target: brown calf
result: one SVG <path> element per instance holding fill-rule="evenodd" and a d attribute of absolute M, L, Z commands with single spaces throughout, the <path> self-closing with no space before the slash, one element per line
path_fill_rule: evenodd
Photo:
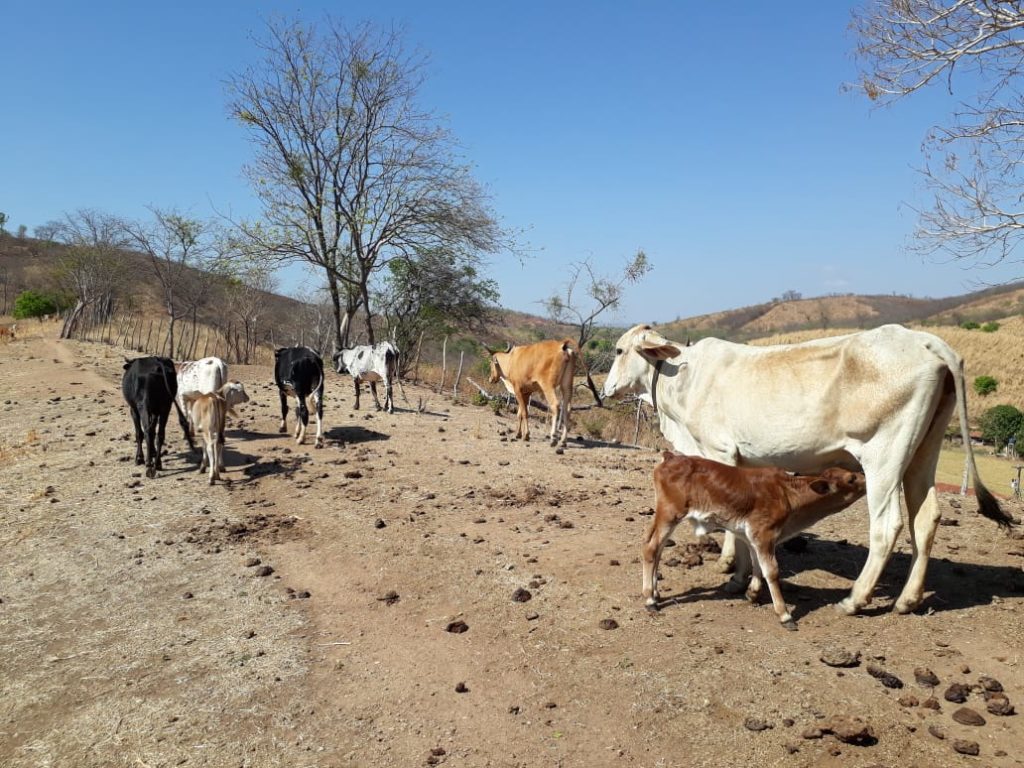
<path fill-rule="evenodd" d="M 16 325 L 12 324 L 10 325 L 0 325 L 0 339 L 5 340 L 15 340 L 15 335 Z"/>
<path fill-rule="evenodd" d="M 209 470 L 209 482 L 212 486 L 220 477 L 220 472 L 223 468 L 223 444 L 221 438 L 225 427 L 226 415 L 228 408 L 224 395 L 225 389 L 230 386 L 230 382 L 215 393 L 204 393 L 194 396 L 191 404 L 190 418 L 195 430 L 203 434 L 203 451 L 201 464 L 198 471 Z"/>
<path fill-rule="evenodd" d="M 866 493 L 864 473 L 831 467 L 818 475 L 791 475 L 778 468 L 734 467 L 706 459 L 679 455 L 666 451 L 663 462 L 654 469 L 656 500 L 655 515 L 646 531 L 643 547 L 643 595 L 649 608 L 657 607 L 657 569 L 664 543 L 679 522 L 685 518 L 692 523 L 698 536 L 717 530 L 730 531 L 747 542 L 752 555 L 753 575 L 746 595 L 753 601 L 757 599 L 763 577 L 767 582 L 776 614 L 787 629 L 797 629 L 781 595 L 775 549 L 778 544 L 826 517 L 843 509 Z"/>
<path fill-rule="evenodd" d="M 528 406 L 531 393 L 540 391 L 546 400 L 552 416 L 550 436 L 551 445 L 559 444 L 564 446 L 567 438 L 575 369 L 579 354 L 576 344 L 572 339 L 542 341 L 528 345 L 511 347 L 507 352 L 490 351 L 490 383 L 496 383 L 501 380 L 508 391 L 514 395 L 517 401 L 517 439 L 529 440 Z M 556 439 L 556 430 L 561 423 L 561 439 Z"/>

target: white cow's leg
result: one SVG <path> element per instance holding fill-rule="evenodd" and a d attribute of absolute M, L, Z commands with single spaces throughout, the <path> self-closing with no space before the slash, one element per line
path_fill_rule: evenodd
<path fill-rule="evenodd" d="M 879 473 L 867 474 L 867 496 L 869 515 L 869 549 L 868 558 L 849 595 L 836 606 L 841 611 L 851 616 L 871 602 L 873 591 L 890 556 L 897 537 L 902 527 L 902 521 L 899 496 L 901 467 L 883 471 L 880 478 Z"/>
<path fill-rule="evenodd" d="M 314 401 L 317 424 L 315 448 L 323 448 L 323 438 L 322 421 L 323 403 L 322 390 L 318 390 L 313 391 L 312 396 Z"/>
<path fill-rule="evenodd" d="M 735 535 L 731 532 L 727 531 L 724 535 L 720 556 L 718 562 L 718 568 L 720 572 L 727 573 L 734 571 L 736 551 L 737 550 Z"/>
<path fill-rule="evenodd" d="M 304 440 L 306 428 L 306 419 L 303 419 L 301 413 L 304 404 L 301 402 L 300 398 L 296 397 L 296 420 L 295 439 L 298 444 L 302 444 Z"/>
<path fill-rule="evenodd" d="M 906 583 L 895 604 L 895 610 L 900 613 L 908 613 L 916 609 L 922 601 L 926 571 L 940 516 L 940 512 L 934 480 L 946 424 L 955 406 L 955 401 L 950 397 L 938 411 L 930 431 L 915 453 L 907 470 L 904 474 L 903 482 L 912 551 L 912 562 Z"/>

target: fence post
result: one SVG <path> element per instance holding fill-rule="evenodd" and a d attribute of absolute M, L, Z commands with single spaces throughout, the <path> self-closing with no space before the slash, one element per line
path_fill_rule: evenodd
<path fill-rule="evenodd" d="M 461 377 L 464 359 L 464 351 L 460 351 L 460 361 L 453 388 L 453 401 L 458 401 L 458 389 Z"/>
<path fill-rule="evenodd" d="M 442 370 L 440 383 L 437 390 L 439 393 L 443 391 L 446 374 L 446 349 L 448 338 L 447 334 L 444 338 L 442 348 Z"/>

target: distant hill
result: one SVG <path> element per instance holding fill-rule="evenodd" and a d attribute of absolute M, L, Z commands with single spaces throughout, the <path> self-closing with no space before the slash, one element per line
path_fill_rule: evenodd
<path fill-rule="evenodd" d="M 838 295 L 775 301 L 677 320 L 657 325 L 660 331 L 669 338 L 680 340 L 714 336 L 740 342 L 805 331 L 828 333 L 840 329 L 859 329 L 875 327 L 889 322 L 930 326 L 956 326 L 967 320 L 982 322 L 1024 314 L 1024 281 L 945 298 L 920 298 L 896 295 Z M 52 269 L 62 246 L 3 234 L 0 238 L 0 315 L 8 313 L 18 293 L 27 288 L 45 289 L 52 285 Z M 498 347 L 506 342 L 527 343 L 543 339 L 577 335 L 575 329 L 532 314 L 500 309 L 489 329 L 476 335 L 476 340 Z M 274 343 L 292 343 L 301 337 L 303 318 L 309 306 L 289 297 L 267 292 L 268 315 L 277 331 Z M 126 269 L 138 278 L 132 299 L 136 307 L 148 313 L 162 314 L 156 287 L 146 270 L 145 256 L 126 252 Z M 604 328 L 600 335 L 613 339 L 622 329 Z"/>
<path fill-rule="evenodd" d="M 932 325 L 957 325 L 968 320 L 983 322 L 1024 312 L 1024 281 L 940 299 L 892 295 L 839 295 L 784 301 L 777 301 L 683 319 L 659 325 L 659 329 L 670 338 L 682 339 L 688 336 L 694 339 L 709 336 L 745 341 L 769 335 L 810 329 L 849 328 L 870 328 L 889 323 Z"/>

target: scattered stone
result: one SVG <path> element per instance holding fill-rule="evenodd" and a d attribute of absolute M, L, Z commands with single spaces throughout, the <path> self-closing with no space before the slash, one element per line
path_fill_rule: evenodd
<path fill-rule="evenodd" d="M 1001 683 L 997 680 L 991 677 L 985 676 L 981 676 L 978 681 L 986 692 L 1003 692 L 1004 689 Z"/>
<path fill-rule="evenodd" d="M 861 655 L 859 651 L 853 652 L 843 649 L 829 649 L 821 654 L 820 659 L 826 666 L 844 668 L 855 667 L 859 665 Z"/>
<path fill-rule="evenodd" d="M 805 729 L 801 734 L 802 738 L 809 740 L 819 739 L 823 737 L 823 731 L 819 728 L 811 726 Z"/>
<path fill-rule="evenodd" d="M 460 682 L 456 684 L 455 689 L 456 693 L 465 693 L 469 691 L 469 690 L 465 683 L 460 681 Z"/>
<path fill-rule="evenodd" d="M 945 700 L 954 703 L 964 703 L 967 699 L 970 690 L 967 685 L 960 683 L 952 683 L 946 690 L 943 695 Z"/>
<path fill-rule="evenodd" d="M 905 707 L 915 707 L 919 706 L 919 700 L 914 696 L 910 694 L 899 697 L 898 702 L 899 705 Z"/>
<path fill-rule="evenodd" d="M 915 681 L 918 685 L 926 687 L 934 687 L 939 685 L 939 679 L 930 669 L 923 667 L 919 667 L 914 670 Z"/>
<path fill-rule="evenodd" d="M 751 717 L 747 717 L 744 722 L 744 727 L 748 730 L 756 732 L 762 731 L 770 728 L 771 726 L 762 719 Z"/>
<path fill-rule="evenodd" d="M 1009 701 L 1007 696 L 1003 693 L 993 693 L 987 698 L 986 708 L 989 713 L 998 716 L 1009 716 L 1015 713 L 1014 707 Z"/>
<path fill-rule="evenodd" d="M 795 725 L 795 721 L 791 718 L 784 718 L 782 721 L 782 725 L 787 728 Z"/>
<path fill-rule="evenodd" d="M 980 748 L 977 742 L 966 740 L 958 739 L 953 742 L 953 748 L 957 753 L 972 756 L 976 756 L 980 754 Z"/>
<path fill-rule="evenodd" d="M 610 559 L 609 561 L 609 565 L 612 566 L 618 566 L 620 565 L 620 561 L 616 559 Z"/>
<path fill-rule="evenodd" d="M 257 568 L 254 572 L 255 577 L 265 577 L 269 576 L 275 572 L 272 566 L 266 565 L 262 565 Z"/>
<path fill-rule="evenodd" d="M 867 667 L 868 674 L 881 682 L 884 687 L 892 689 L 899 689 L 903 688 L 903 683 L 899 678 L 877 666 L 870 663 Z"/>
<path fill-rule="evenodd" d="M 446 627 L 446 632 L 460 634 L 466 632 L 469 628 L 468 624 L 462 620 L 456 620 L 449 623 Z"/>
<path fill-rule="evenodd" d="M 928 732 L 934 737 L 940 740 L 946 740 L 946 735 L 943 729 L 936 725 L 930 725 L 928 728 Z"/>
<path fill-rule="evenodd" d="M 377 529 L 382 529 L 386 527 L 386 523 L 381 518 L 377 518 L 374 523 L 374 527 Z"/>
<path fill-rule="evenodd" d="M 935 697 L 931 697 L 922 702 L 921 707 L 929 709 L 936 711 L 941 711 L 941 707 L 939 702 Z"/>
<path fill-rule="evenodd" d="M 537 619 L 539 618 L 539 614 L 535 612 L 531 612 L 526 614 L 526 618 L 528 621 L 532 621 Z"/>
<path fill-rule="evenodd" d="M 257 566 L 261 564 L 261 558 L 253 556 L 246 559 L 245 564 L 244 562 L 245 567 L 253 567 Z"/>
<path fill-rule="evenodd" d="M 830 718 L 820 725 L 821 731 L 833 734 L 839 741 L 856 746 L 869 746 L 878 742 L 870 725 L 857 716 L 836 715 Z"/>
<path fill-rule="evenodd" d="M 617 629 L 619 625 L 618 625 L 617 621 L 611 618 L 604 618 L 599 623 L 599 627 L 604 630 L 612 630 Z"/>
<path fill-rule="evenodd" d="M 193 593 L 189 592 L 185 592 L 183 595 L 183 599 L 189 600 L 188 599 L 193 599 Z"/>
<path fill-rule="evenodd" d="M 343 473 L 343 477 L 347 479 L 359 479 L 363 477 L 362 472 L 358 470 L 348 470 Z"/>
<path fill-rule="evenodd" d="M 960 724 L 974 726 L 981 726 L 986 723 L 985 719 L 975 710 L 966 707 L 962 707 L 953 712 L 952 716 L 953 720 Z"/>
<path fill-rule="evenodd" d="M 530 601 L 532 598 L 532 593 L 525 589 L 521 588 L 517 588 L 512 595 L 512 600 L 515 602 L 524 603 Z"/>
<path fill-rule="evenodd" d="M 297 598 L 302 599 L 307 599 L 311 597 L 311 592 L 307 590 L 302 590 L 296 594 Z"/>

